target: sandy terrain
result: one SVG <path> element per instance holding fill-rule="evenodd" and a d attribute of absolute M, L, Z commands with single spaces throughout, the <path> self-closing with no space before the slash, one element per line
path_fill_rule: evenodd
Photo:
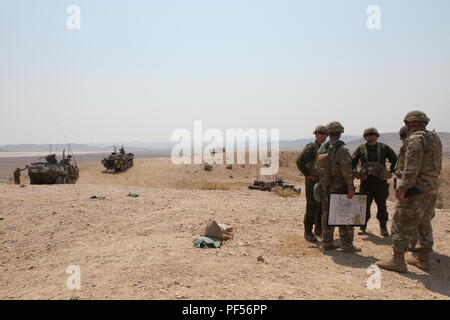
<path fill-rule="evenodd" d="M 379 237 L 376 218 L 369 221 L 369 236 L 355 236 L 355 243 L 364 251 L 356 254 L 346 254 L 338 250 L 325 255 L 314 245 L 303 241 L 303 217 L 305 206 L 304 196 L 284 199 L 272 193 L 246 190 L 245 186 L 255 177 L 256 168 L 234 166 L 231 171 L 222 166 L 215 166 L 212 172 L 206 172 L 198 165 L 173 166 L 168 159 L 138 159 L 128 172 L 120 174 L 105 174 L 98 163 L 80 163 L 81 177 L 76 185 L 31 186 L 27 184 L 23 188 L 6 183 L 0 184 L 0 241 L 2 248 L 0 259 L 0 299 L 199 299 L 450 299 L 450 217 L 448 209 L 436 210 L 436 217 L 433 221 L 435 236 L 432 270 L 427 274 L 412 266 L 406 274 L 382 271 L 382 289 L 370 291 L 366 286 L 367 268 L 379 259 L 391 256 L 390 239 Z M 191 243 L 199 234 L 201 226 L 211 218 L 236 227 L 236 236 L 218 249 L 195 249 Z M 66 268 L 70 265 L 78 265 L 81 269 L 81 290 L 68 290 Z M 302 180 L 288 156 L 283 156 L 288 166 L 281 168 L 280 175 L 300 186 Z M 90 200 L 91 195 L 104 196 L 106 200 Z M 226 187 L 232 190 L 193 190 Z M 138 198 L 126 197 L 131 192 L 140 194 Z M 449 177 L 449 167 L 446 163 L 445 177 Z M 389 202 L 389 213 L 393 213 L 393 203 Z M 266 262 L 256 261 L 260 254 Z"/>

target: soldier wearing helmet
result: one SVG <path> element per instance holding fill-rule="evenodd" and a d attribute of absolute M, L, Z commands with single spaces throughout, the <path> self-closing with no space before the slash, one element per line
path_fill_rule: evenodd
<path fill-rule="evenodd" d="M 334 242 L 334 226 L 328 226 L 328 220 L 329 198 L 329 193 L 346 193 L 349 199 L 353 198 L 355 191 L 353 180 L 352 161 L 351 156 L 344 142 L 340 140 L 341 135 L 344 131 L 344 127 L 337 121 L 332 121 L 327 126 L 327 132 L 330 138 L 329 141 L 322 144 L 317 153 L 315 164 L 319 179 L 319 183 L 322 191 L 321 203 L 322 215 L 322 247 L 323 251 L 336 249 Z M 341 240 L 341 247 L 344 252 L 357 252 L 361 250 L 353 246 L 354 232 L 354 226 L 339 226 L 339 233 Z"/>
<path fill-rule="evenodd" d="M 327 133 L 326 126 L 322 125 L 318 125 L 313 132 L 315 136 L 315 141 L 307 144 L 301 153 L 297 161 L 297 167 L 305 177 L 305 187 L 307 204 L 306 205 L 306 212 L 304 218 L 305 239 L 310 242 L 317 242 L 316 236 L 322 237 L 322 228 L 320 202 L 315 201 L 313 194 L 314 185 L 318 180 L 317 172 L 314 169 L 314 163 L 317 152 L 321 145 L 321 144 L 325 142 L 327 137 Z M 314 234 L 313 231 L 313 225 L 314 227 Z"/>
<path fill-rule="evenodd" d="M 395 152 L 387 145 L 376 141 L 380 135 L 376 128 L 372 127 L 364 130 L 363 136 L 366 141 L 366 143 L 359 146 L 352 155 L 352 163 L 354 170 L 358 169 L 356 176 L 361 179 L 360 192 L 367 194 L 366 225 L 362 226 L 359 234 L 366 234 L 367 224 L 371 216 L 370 208 L 375 199 L 377 207 L 377 217 L 380 227 L 380 232 L 382 236 L 390 236 L 387 228 L 388 214 L 386 202 L 389 194 L 389 185 L 387 182 L 394 172 L 397 159 Z M 389 173 L 386 169 L 386 159 L 391 163 Z"/>
<path fill-rule="evenodd" d="M 406 272 L 405 253 L 408 249 L 408 244 L 418 237 L 419 243 L 418 256 L 407 259 L 406 262 L 423 270 L 428 270 L 430 263 L 429 258 L 434 244 L 431 221 L 434 217 L 439 185 L 439 178 L 442 168 L 442 146 L 440 138 L 434 131 L 429 131 L 425 128 L 430 120 L 423 111 L 411 111 L 405 116 L 404 121 L 408 129 L 409 134 L 401 148 L 397 170 L 399 181 L 396 191 L 397 203 L 392 226 L 393 248 L 393 256 L 391 260 L 377 263 L 380 268 L 401 272 Z"/>

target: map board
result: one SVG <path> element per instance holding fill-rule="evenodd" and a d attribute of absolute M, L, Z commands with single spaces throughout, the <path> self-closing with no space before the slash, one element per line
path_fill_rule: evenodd
<path fill-rule="evenodd" d="M 343 225 L 356 226 L 365 225 L 366 221 L 367 194 L 355 194 L 351 200 L 347 198 L 346 194 L 331 193 L 330 195 L 329 208 L 328 225 L 332 225 L 336 226 Z"/>

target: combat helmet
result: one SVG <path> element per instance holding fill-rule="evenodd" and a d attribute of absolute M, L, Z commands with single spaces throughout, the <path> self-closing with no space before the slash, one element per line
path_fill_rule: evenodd
<path fill-rule="evenodd" d="M 407 126 L 403 126 L 399 131 L 399 134 L 401 138 L 406 138 L 408 134 L 408 128 Z"/>
<path fill-rule="evenodd" d="M 344 128 L 340 122 L 336 121 L 331 121 L 333 122 L 328 123 L 326 127 L 328 135 L 329 134 L 333 132 L 343 133 L 344 132 Z"/>
<path fill-rule="evenodd" d="M 313 134 L 319 133 L 321 132 L 326 133 L 327 131 L 327 127 L 323 125 L 318 125 L 313 132 Z"/>
<path fill-rule="evenodd" d="M 407 113 L 404 119 L 405 124 L 409 122 L 415 122 L 415 121 L 419 122 L 423 122 L 428 123 L 430 120 L 427 115 L 423 112 L 419 110 L 414 110 Z"/>
<path fill-rule="evenodd" d="M 378 131 L 375 127 L 369 127 L 371 128 L 366 128 L 364 131 L 363 136 L 366 137 L 364 136 L 371 134 L 375 134 L 378 138 L 380 135 Z"/>

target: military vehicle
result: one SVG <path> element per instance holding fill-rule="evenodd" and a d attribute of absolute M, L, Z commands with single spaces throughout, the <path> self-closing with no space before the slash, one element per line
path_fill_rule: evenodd
<path fill-rule="evenodd" d="M 105 171 L 108 173 L 121 172 L 125 171 L 133 166 L 134 162 L 134 153 L 129 153 L 127 154 L 122 146 L 118 153 L 116 147 L 114 147 L 114 151 L 106 158 L 104 158 L 101 162 L 107 170 Z"/>
<path fill-rule="evenodd" d="M 283 183 L 285 182 L 280 178 L 276 178 L 276 180 L 274 181 L 267 181 L 269 182 L 258 180 L 258 179 L 254 181 L 253 185 L 248 186 L 248 189 L 253 190 L 267 191 L 271 191 L 276 187 L 280 187 L 284 190 L 285 189 L 291 189 L 297 193 L 300 194 L 302 189 L 298 188 L 294 188 L 296 187 L 293 185 Z"/>
<path fill-rule="evenodd" d="M 41 162 L 31 163 L 28 167 L 28 175 L 30 179 L 30 184 L 75 184 L 79 177 L 79 170 L 76 163 L 74 165 L 71 163 L 72 159 L 72 155 L 65 156 L 65 152 L 63 151 L 62 161 L 58 162 L 55 154 L 50 154 L 45 157 L 40 159 L 44 159 L 45 158 L 45 162 Z"/>

